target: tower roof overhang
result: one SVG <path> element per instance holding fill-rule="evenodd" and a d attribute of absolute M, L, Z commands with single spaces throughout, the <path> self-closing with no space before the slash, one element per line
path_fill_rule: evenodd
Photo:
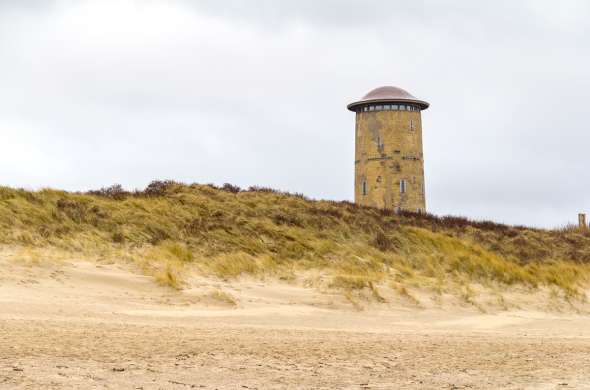
<path fill-rule="evenodd" d="M 391 86 L 382 86 L 371 91 L 360 100 L 349 104 L 347 107 L 350 111 L 355 111 L 360 107 L 374 103 L 409 103 L 418 105 L 422 111 L 430 106 L 428 102 L 418 99 L 406 91 L 400 88 Z"/>

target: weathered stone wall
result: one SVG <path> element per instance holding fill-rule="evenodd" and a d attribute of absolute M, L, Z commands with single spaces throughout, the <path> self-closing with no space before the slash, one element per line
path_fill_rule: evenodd
<path fill-rule="evenodd" d="M 383 208 L 400 209 L 414 211 L 425 211 L 424 174 L 421 115 L 419 111 L 375 111 L 371 112 L 357 112 L 356 117 L 355 202 L 359 204 Z M 400 180 L 405 180 L 405 193 L 400 193 Z M 366 194 L 363 194 L 363 182 L 366 182 Z"/>

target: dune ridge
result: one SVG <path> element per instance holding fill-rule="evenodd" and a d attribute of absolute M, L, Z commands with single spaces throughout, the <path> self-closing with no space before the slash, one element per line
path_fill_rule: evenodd
<path fill-rule="evenodd" d="M 287 281 L 296 281 L 325 290 L 338 290 L 352 301 L 360 294 L 381 301 L 391 290 L 412 300 L 411 289 L 427 290 L 437 297 L 450 293 L 476 303 L 477 290 L 482 286 L 498 290 L 517 285 L 533 289 L 548 289 L 555 298 L 584 301 L 590 266 L 590 232 L 571 227 L 550 230 L 504 225 L 486 221 L 473 221 L 458 217 L 437 217 L 429 214 L 395 213 L 390 211 L 358 206 L 349 202 L 315 201 L 302 196 L 258 187 L 242 190 L 235 186 L 187 185 L 170 181 L 155 181 L 142 191 L 130 192 L 116 186 L 86 193 L 71 193 L 49 189 L 29 191 L 0 187 L 0 245 L 13 248 L 23 261 L 38 262 L 53 257 L 132 263 L 163 285 L 181 289 L 189 285 L 188 279 L 193 273 L 224 279 L 234 279 L 245 275 Z"/>

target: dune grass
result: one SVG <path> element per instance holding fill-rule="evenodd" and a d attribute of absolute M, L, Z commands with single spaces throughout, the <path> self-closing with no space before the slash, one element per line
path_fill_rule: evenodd
<path fill-rule="evenodd" d="M 187 185 L 167 181 L 151 183 L 144 191 L 128 192 L 117 186 L 88 193 L 71 193 L 49 189 L 30 191 L 0 187 L 0 245 L 23 248 L 38 253 L 45 250 L 62 251 L 76 257 L 129 260 L 138 263 L 145 272 L 154 276 L 159 283 L 181 289 L 188 269 L 226 279 L 236 278 L 241 275 L 274 276 L 289 280 L 308 269 L 321 270 L 328 278 L 328 287 L 345 291 L 375 289 L 377 285 L 402 286 L 408 283 L 437 289 L 452 280 L 468 280 L 478 283 L 557 287 L 572 297 L 578 295 L 590 276 L 590 232 L 572 228 L 549 230 L 503 225 L 485 221 L 473 221 L 456 217 L 436 217 L 428 214 L 396 213 L 356 205 L 348 202 L 312 201 L 300 195 L 287 194 L 263 188 L 252 188 L 244 191 L 234 186 Z"/>
<path fill-rule="evenodd" d="M 235 307 L 238 303 L 235 297 L 228 293 L 220 289 L 215 289 L 204 296 L 205 299 L 214 301 L 227 306 L 231 306 Z"/>

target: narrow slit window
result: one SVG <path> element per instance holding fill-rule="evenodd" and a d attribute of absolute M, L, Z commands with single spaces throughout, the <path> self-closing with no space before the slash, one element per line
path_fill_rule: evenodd
<path fill-rule="evenodd" d="M 367 185 L 366 180 L 363 180 L 362 183 L 362 193 L 363 195 L 367 195 Z"/>
<path fill-rule="evenodd" d="M 401 181 L 400 179 L 400 193 L 406 193 L 406 181 L 402 179 Z"/>

